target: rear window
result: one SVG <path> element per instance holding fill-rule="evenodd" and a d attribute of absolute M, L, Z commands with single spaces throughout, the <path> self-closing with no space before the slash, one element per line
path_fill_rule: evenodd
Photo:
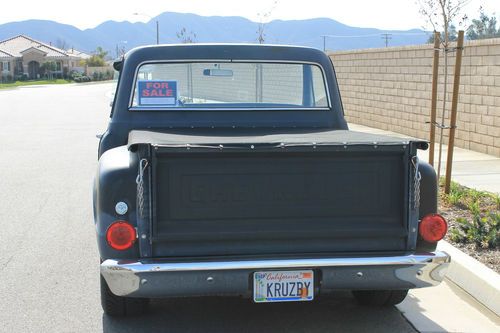
<path fill-rule="evenodd" d="M 301 109 L 327 109 L 329 105 L 327 91 L 323 74 L 319 66 L 310 64 L 286 63 L 216 62 L 201 62 L 199 63 L 165 63 L 145 64 L 140 67 L 137 74 L 131 104 L 132 110 L 171 110 L 236 108 L 267 109 L 271 108 L 292 110 Z"/>

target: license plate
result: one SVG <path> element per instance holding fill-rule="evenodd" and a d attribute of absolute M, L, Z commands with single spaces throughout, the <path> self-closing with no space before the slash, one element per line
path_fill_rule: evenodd
<path fill-rule="evenodd" d="M 253 277 L 254 283 L 254 302 L 258 303 L 271 302 L 302 301 L 311 301 L 314 297 L 314 275 L 312 270 L 300 270 L 298 271 L 271 271 L 255 272 Z"/>

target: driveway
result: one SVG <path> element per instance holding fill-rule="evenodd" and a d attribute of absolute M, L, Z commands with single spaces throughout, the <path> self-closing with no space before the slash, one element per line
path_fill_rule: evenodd
<path fill-rule="evenodd" d="M 233 298 L 178 299 L 153 301 L 150 314 L 143 317 L 117 320 L 103 315 L 99 298 L 99 262 L 92 219 L 91 190 L 97 159 L 97 140 L 95 135 L 105 130 L 109 114 L 109 101 L 113 85 L 107 84 L 44 86 L 0 91 L 0 220 L 2 224 L 0 248 L 0 332 L 161 332 L 333 332 L 417 332 L 397 308 L 372 309 L 357 306 L 349 293 L 341 292 L 311 303 L 275 304 L 252 304 L 249 300 Z"/>

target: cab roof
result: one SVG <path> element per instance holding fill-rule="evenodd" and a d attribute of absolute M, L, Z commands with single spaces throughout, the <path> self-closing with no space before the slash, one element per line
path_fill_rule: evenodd
<path fill-rule="evenodd" d="M 174 44 L 172 45 L 155 45 L 138 47 L 127 52 L 124 58 L 126 64 L 135 67 L 143 62 L 156 61 L 175 61 L 214 60 L 235 61 L 242 60 L 298 62 L 299 63 L 317 63 L 325 67 L 331 64 L 327 55 L 323 52 L 314 48 L 298 46 L 255 44 Z"/>

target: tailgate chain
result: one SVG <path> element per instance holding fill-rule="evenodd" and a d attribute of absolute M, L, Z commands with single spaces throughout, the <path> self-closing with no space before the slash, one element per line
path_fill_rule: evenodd
<path fill-rule="evenodd" d="M 420 204 L 420 186 L 421 174 L 418 169 L 419 169 L 419 158 L 415 155 L 412 159 L 412 163 L 414 167 L 415 171 L 414 180 L 414 209 L 416 210 L 419 208 Z"/>
<path fill-rule="evenodd" d="M 144 172 L 148 165 L 148 160 L 146 159 L 141 159 L 139 165 L 138 175 L 136 179 L 137 189 L 137 203 L 140 217 L 143 218 L 144 202 Z"/>

